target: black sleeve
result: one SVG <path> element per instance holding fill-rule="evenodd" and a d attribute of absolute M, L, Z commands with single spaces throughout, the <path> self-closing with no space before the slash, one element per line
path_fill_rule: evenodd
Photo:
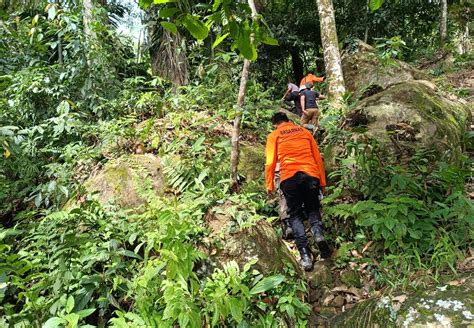
<path fill-rule="evenodd" d="M 320 93 L 315 91 L 316 97 L 317 99 L 318 97 L 319 99 Z"/>

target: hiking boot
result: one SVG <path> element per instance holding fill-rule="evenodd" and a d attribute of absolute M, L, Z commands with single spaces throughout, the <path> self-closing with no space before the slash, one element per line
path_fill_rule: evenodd
<path fill-rule="evenodd" d="M 331 255 L 331 251 L 330 247 L 328 243 L 325 239 L 322 232 L 320 225 L 314 225 L 311 229 L 313 236 L 314 239 L 320 252 L 322 258 L 329 258 Z"/>
<path fill-rule="evenodd" d="M 283 239 L 288 240 L 294 239 L 292 227 L 291 226 L 288 219 L 284 219 L 286 220 L 283 220 Z"/>
<path fill-rule="evenodd" d="M 313 266 L 313 262 L 312 261 L 311 256 L 308 249 L 306 248 L 305 248 L 300 251 L 301 258 L 300 263 L 300 264 L 305 271 L 311 271 Z"/>

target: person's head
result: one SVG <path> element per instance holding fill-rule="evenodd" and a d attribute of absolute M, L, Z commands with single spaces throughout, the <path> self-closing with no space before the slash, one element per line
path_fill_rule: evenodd
<path fill-rule="evenodd" d="M 271 121 L 273 125 L 275 128 L 279 125 L 286 122 L 289 122 L 289 120 L 286 114 L 282 112 L 277 112 L 272 116 Z"/>
<path fill-rule="evenodd" d="M 313 83 L 312 82 L 309 82 L 305 83 L 306 90 L 307 89 L 311 89 L 313 87 Z"/>

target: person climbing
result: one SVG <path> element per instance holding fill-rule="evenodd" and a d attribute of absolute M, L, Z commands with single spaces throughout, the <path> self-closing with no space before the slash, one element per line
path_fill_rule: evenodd
<path fill-rule="evenodd" d="M 292 83 L 290 78 L 288 78 L 288 86 L 287 90 L 282 99 L 283 101 L 288 102 L 292 102 L 294 103 L 294 107 L 291 111 L 293 112 L 300 117 L 302 116 L 302 112 L 301 105 L 300 97 L 299 88 L 296 84 Z"/>
<path fill-rule="evenodd" d="M 282 96 L 282 100 L 285 100 L 286 96 L 294 92 L 299 92 L 300 88 L 295 84 L 291 82 L 291 78 L 288 77 L 288 80 L 287 89 L 283 97 Z"/>
<path fill-rule="evenodd" d="M 300 91 L 304 89 L 305 89 L 306 82 L 307 83 L 311 83 L 313 84 L 318 82 L 322 82 L 324 81 L 324 77 L 319 77 L 315 76 L 312 72 L 308 72 L 308 74 L 300 80 Z"/>
<path fill-rule="evenodd" d="M 300 92 L 300 99 L 302 112 L 301 121 L 302 125 L 310 124 L 314 126 L 315 130 L 318 128 L 319 121 L 318 120 L 319 115 L 319 111 L 317 103 L 317 100 L 321 99 L 325 99 L 325 97 L 319 93 L 314 91 L 312 82 L 307 82 L 304 89 Z"/>
<path fill-rule="evenodd" d="M 301 256 L 301 264 L 304 270 L 308 271 L 312 269 L 313 264 L 308 246 L 308 242 L 303 223 L 303 205 L 309 219 L 312 233 L 322 257 L 327 258 L 331 253 L 330 248 L 323 235 L 323 224 L 321 219 L 319 195 L 320 189 L 324 192 L 326 181 L 324 166 L 318 147 L 311 133 L 304 128 L 291 123 L 286 114 L 279 112 L 274 114 L 271 120 L 275 130 L 268 135 L 266 145 L 265 184 L 268 194 L 275 190 L 274 179 L 277 160 L 280 164 L 280 187 L 286 199 L 290 221 L 297 247 Z"/>
<path fill-rule="evenodd" d="M 275 176 L 274 180 L 279 199 L 279 213 L 280 223 L 282 230 L 282 238 L 288 240 L 293 238 L 293 234 L 289 219 L 287 203 L 284 195 L 280 187 L 280 166 L 278 161 L 275 170 Z"/>

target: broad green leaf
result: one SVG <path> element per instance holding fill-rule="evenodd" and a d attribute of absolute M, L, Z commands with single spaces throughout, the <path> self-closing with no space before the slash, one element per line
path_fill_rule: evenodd
<path fill-rule="evenodd" d="M 219 36 L 214 42 L 212 46 L 212 50 L 213 49 L 219 45 L 222 41 L 226 39 L 229 34 L 230 33 L 226 33 L 224 34 Z"/>
<path fill-rule="evenodd" d="M 383 5 L 384 1 L 385 0 L 370 0 L 369 3 L 369 7 L 371 10 L 373 12 L 377 10 Z"/>
<path fill-rule="evenodd" d="M 278 274 L 273 276 L 267 277 L 258 282 L 250 291 L 250 294 L 255 295 L 253 294 L 258 294 L 264 292 L 265 292 L 274 288 L 280 284 L 285 280 L 284 276 L 280 274 Z"/>
<path fill-rule="evenodd" d="M 67 300 L 65 308 L 66 312 L 67 313 L 71 313 L 72 309 L 73 310 L 75 302 L 74 301 L 74 297 L 71 295 L 70 295 Z"/>
<path fill-rule="evenodd" d="M 148 8 L 153 2 L 153 0 L 139 0 L 139 6 L 144 9 Z"/>
<path fill-rule="evenodd" d="M 85 309 L 77 312 L 77 315 L 79 315 L 80 319 L 87 317 L 97 310 L 94 308 L 88 308 L 90 309 Z"/>
<path fill-rule="evenodd" d="M 177 27 L 174 23 L 162 21 L 161 23 L 160 21 L 161 26 L 166 29 L 173 33 L 176 33 L 177 31 Z"/>
<path fill-rule="evenodd" d="M 123 250 L 119 250 L 118 253 L 124 256 L 130 257 L 133 258 L 140 259 L 141 261 L 142 257 L 133 252 L 129 250 L 127 250 L 121 249 Z"/>
<path fill-rule="evenodd" d="M 172 7 L 168 8 L 164 8 L 159 10 L 158 16 L 161 18 L 167 18 L 171 17 L 179 11 L 179 9 L 175 7 Z"/>
<path fill-rule="evenodd" d="M 71 313 L 65 316 L 65 320 L 66 320 L 68 324 L 67 323 L 67 328 L 76 328 L 80 319 L 79 315 L 75 313 Z"/>
<path fill-rule="evenodd" d="M 247 22 L 246 24 L 241 30 L 239 37 L 237 41 L 238 44 L 238 48 L 243 56 L 247 59 L 252 61 L 257 59 L 257 53 L 256 48 L 251 39 L 251 30 Z"/>
<path fill-rule="evenodd" d="M 170 3 L 177 2 L 177 0 L 153 0 L 153 3 L 156 4 L 161 4 Z"/>
<path fill-rule="evenodd" d="M 42 328 L 55 328 L 60 327 L 66 323 L 64 319 L 56 317 L 53 317 L 49 319 L 43 324 Z"/>
<path fill-rule="evenodd" d="M 278 40 L 274 38 L 269 37 L 265 37 L 262 41 L 263 43 L 274 46 L 278 46 L 279 44 Z"/>
<path fill-rule="evenodd" d="M 208 35 L 209 30 L 208 29 L 204 23 L 195 17 L 189 14 L 188 14 L 184 17 L 183 22 L 182 22 L 186 29 L 190 32 L 193 37 L 199 40 L 201 40 L 205 39 Z"/>

